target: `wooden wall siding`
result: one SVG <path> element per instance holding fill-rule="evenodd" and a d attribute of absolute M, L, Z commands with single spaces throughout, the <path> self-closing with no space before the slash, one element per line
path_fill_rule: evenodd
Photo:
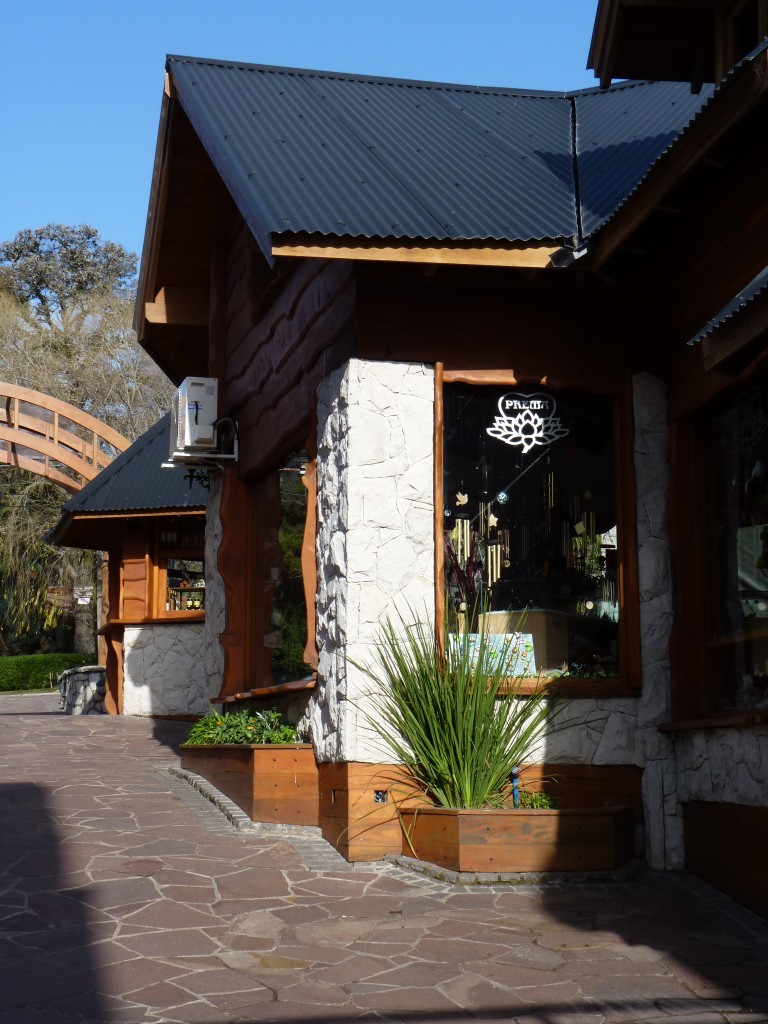
<path fill-rule="evenodd" d="M 637 296 L 575 275 L 567 281 L 557 270 L 536 271 L 533 277 L 515 270 L 498 271 L 440 268 L 432 278 L 399 272 L 358 268 L 358 355 L 364 358 L 442 362 L 447 371 L 511 368 L 518 382 L 539 382 L 545 376 L 550 386 L 578 388 L 594 392 L 616 391 L 628 371 L 653 370 L 663 365 L 664 353 L 655 349 L 658 332 L 650 328 L 647 309 Z"/>
<path fill-rule="evenodd" d="M 315 412 L 317 386 L 342 360 L 351 356 L 355 290 L 352 264 L 341 261 L 301 261 L 293 272 L 281 279 L 281 289 L 268 301 L 256 304 L 250 291 L 254 256 L 245 226 L 234 236 L 213 280 L 212 366 L 220 380 L 220 413 L 235 416 L 239 427 L 242 476 L 264 472 L 304 443 L 307 427 Z"/>
<path fill-rule="evenodd" d="M 676 233 L 667 235 L 658 251 L 648 261 L 644 277 L 662 290 L 661 324 L 665 333 L 683 343 L 699 329 L 766 265 L 765 239 L 768 234 L 768 204 L 755 199 L 764 195 L 765 168 L 768 157 L 768 140 L 751 147 L 745 155 L 720 175 L 718 183 L 708 194 L 695 216 L 685 218 Z"/>
<path fill-rule="evenodd" d="M 626 806 L 632 807 L 636 821 L 642 821 L 643 812 L 641 790 L 642 768 L 628 765 L 554 764 L 522 765 L 521 782 L 530 792 L 546 792 L 552 796 L 560 809 L 594 808 Z"/>
<path fill-rule="evenodd" d="M 150 602 L 149 583 L 150 571 L 148 551 L 149 539 L 143 530 L 128 528 L 123 539 L 122 563 L 120 577 L 121 581 L 120 596 L 120 618 L 132 621 L 142 621 L 150 616 Z"/>
<path fill-rule="evenodd" d="M 354 763 L 321 763 L 319 767 L 319 822 L 324 838 L 338 849 L 346 859 L 353 862 L 378 860 L 389 854 L 400 854 L 402 840 L 397 805 L 403 794 L 411 789 L 403 781 L 402 769 L 395 765 Z M 376 803 L 376 792 L 388 793 L 388 797 L 385 803 Z"/>
<path fill-rule="evenodd" d="M 608 870 L 618 867 L 632 857 L 632 814 L 629 808 L 568 810 L 473 810 L 461 811 L 439 808 L 403 812 L 403 826 L 410 840 L 404 834 L 402 852 L 456 871 L 501 872 Z"/>
<path fill-rule="evenodd" d="M 683 815 L 686 869 L 692 872 L 755 912 L 768 919 L 768 808 L 762 807 L 695 801 L 683 805 Z"/>
<path fill-rule="evenodd" d="M 198 747 L 181 748 L 181 763 L 183 768 L 201 775 L 232 800 L 254 821 L 318 826 L 318 771 L 312 747 L 306 744 L 282 745 Z"/>

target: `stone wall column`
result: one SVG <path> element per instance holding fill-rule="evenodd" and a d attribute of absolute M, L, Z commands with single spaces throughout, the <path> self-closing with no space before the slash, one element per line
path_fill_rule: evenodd
<path fill-rule="evenodd" d="M 370 664 L 372 645 L 384 617 L 413 614 L 423 617 L 434 614 L 433 369 L 423 364 L 381 362 L 352 359 L 328 377 L 318 389 L 318 563 L 317 630 L 319 652 L 318 687 L 309 704 L 306 721 L 319 760 L 373 762 L 392 759 L 388 749 L 366 723 L 373 711 L 370 682 L 358 665 Z"/>
<path fill-rule="evenodd" d="M 665 384 L 660 380 L 644 372 L 633 378 L 634 420 L 635 424 L 634 459 L 636 480 L 641 646 L 643 688 L 639 707 L 636 739 L 638 763 L 643 764 L 643 798 L 647 863 L 652 868 L 672 870 L 683 867 L 682 815 L 678 796 L 677 771 L 674 739 L 658 731 L 658 725 L 670 717 L 670 687 L 669 642 L 673 613 L 667 517 L 668 499 L 668 431 Z"/>

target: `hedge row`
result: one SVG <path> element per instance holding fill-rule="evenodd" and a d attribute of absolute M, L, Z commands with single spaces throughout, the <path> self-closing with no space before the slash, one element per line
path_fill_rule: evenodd
<path fill-rule="evenodd" d="M 51 679 L 55 680 L 64 670 L 77 666 L 96 663 L 96 654 L 51 653 L 50 654 L 14 655 L 0 657 L 0 692 L 9 691 L 45 689 L 50 686 Z"/>

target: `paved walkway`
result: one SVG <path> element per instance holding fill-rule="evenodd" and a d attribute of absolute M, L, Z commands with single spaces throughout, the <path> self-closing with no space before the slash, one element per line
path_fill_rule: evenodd
<path fill-rule="evenodd" d="M 198 792 L 168 772 L 184 727 L 176 723 L 114 718 L 70 718 L 58 713 L 54 697 L 0 697 L 0 1024 L 121 1024 L 298 1021 L 319 1024 L 364 1020 L 420 1024 L 450 1024 L 480 1018 L 531 1024 L 595 1024 L 638 1021 L 671 1024 L 756 1024 L 768 1021 L 768 926 L 688 876 L 648 875 L 629 883 L 535 887 L 455 888 L 387 864 L 351 868 L 317 839 L 238 832 Z"/>

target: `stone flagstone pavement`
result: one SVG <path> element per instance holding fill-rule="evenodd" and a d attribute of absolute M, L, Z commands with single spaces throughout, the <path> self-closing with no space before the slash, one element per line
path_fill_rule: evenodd
<path fill-rule="evenodd" d="M 238 830 L 192 787 L 170 773 L 185 726 L 175 722 L 105 717 L 68 717 L 59 713 L 55 696 L 0 696 L 0 1024 L 121 1024 L 263 1022 L 445 1024 L 481 1019 L 532 1024 L 659 1024 L 757 1024 L 768 1021 L 768 926 L 690 876 L 644 873 L 633 881 L 549 886 L 453 886 L 385 862 L 351 867 L 313 835 Z"/>

